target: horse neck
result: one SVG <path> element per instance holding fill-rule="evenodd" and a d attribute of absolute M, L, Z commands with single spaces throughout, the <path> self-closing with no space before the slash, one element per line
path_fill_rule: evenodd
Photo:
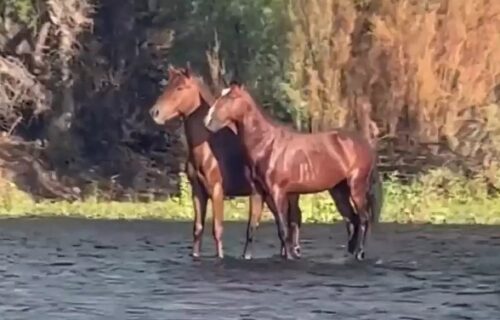
<path fill-rule="evenodd" d="M 209 130 L 204 126 L 204 118 L 207 114 L 210 106 L 215 100 L 211 92 L 200 77 L 196 77 L 195 80 L 200 98 L 200 105 L 195 107 L 184 119 L 184 126 L 186 139 L 189 147 L 189 152 L 195 147 L 204 142 L 208 141 L 210 134 Z"/>
<path fill-rule="evenodd" d="M 188 146 L 190 151 L 195 147 L 208 140 L 210 136 L 210 133 L 204 124 L 204 118 L 207 114 L 209 109 L 209 105 L 203 98 L 199 100 L 202 102 L 195 110 L 185 117 L 184 122 L 184 126 L 185 134 Z"/>
<path fill-rule="evenodd" d="M 271 146 L 275 138 L 276 128 L 265 116 L 256 104 L 251 104 L 250 109 L 240 122 L 237 123 L 237 128 L 241 135 L 243 143 L 248 152 L 251 159 L 252 157 L 252 152 L 250 151 L 261 146 Z"/>

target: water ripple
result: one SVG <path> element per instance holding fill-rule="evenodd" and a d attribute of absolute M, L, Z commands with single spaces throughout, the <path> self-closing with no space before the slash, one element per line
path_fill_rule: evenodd
<path fill-rule="evenodd" d="M 254 248 L 256 259 L 249 261 L 240 260 L 245 225 L 228 223 L 224 235 L 227 258 L 222 262 L 213 258 L 214 246 L 209 232 L 205 235 L 202 260 L 194 261 L 188 257 L 191 239 L 189 224 L 146 222 L 107 222 L 58 219 L 14 219 L 2 221 L 0 228 L 0 252 L 2 259 L 0 266 L 0 312 L 2 319 L 71 320 L 88 319 L 124 320 L 133 319 L 333 319 L 500 319 L 498 299 L 500 295 L 500 256 L 491 254 L 493 248 L 500 247 L 499 227 L 446 227 L 379 225 L 369 244 L 368 259 L 360 264 L 345 256 L 345 232 L 343 225 L 329 226 L 305 225 L 303 229 L 304 258 L 299 261 L 286 262 L 277 257 L 278 243 L 273 224 L 259 227 Z"/>

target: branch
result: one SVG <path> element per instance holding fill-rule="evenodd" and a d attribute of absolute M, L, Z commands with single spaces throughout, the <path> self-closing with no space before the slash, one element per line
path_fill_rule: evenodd
<path fill-rule="evenodd" d="M 43 63 L 43 52 L 46 48 L 47 39 L 49 35 L 50 30 L 50 26 L 51 26 L 49 22 L 47 22 L 42 25 L 35 45 L 33 56 L 34 65 L 38 67 L 41 67 Z"/>
<path fill-rule="evenodd" d="M 0 104 L 1 108 L 11 110 L 19 107 L 27 103 L 34 105 L 34 112 L 39 113 L 46 110 L 50 104 L 50 99 L 49 94 L 45 87 L 37 80 L 33 74 L 29 72 L 19 59 L 11 56 L 0 57 L 0 98 L 1 96 Z"/>

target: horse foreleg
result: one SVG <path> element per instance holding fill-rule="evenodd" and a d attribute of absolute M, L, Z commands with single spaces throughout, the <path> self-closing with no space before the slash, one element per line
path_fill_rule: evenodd
<path fill-rule="evenodd" d="M 273 199 L 270 195 L 261 188 L 259 188 L 259 193 L 262 197 L 264 201 L 273 215 L 276 224 L 279 229 L 279 219 L 280 219 L 278 211 Z M 285 255 L 285 250 L 284 245 L 281 241 L 280 255 L 283 256 Z"/>
<path fill-rule="evenodd" d="M 205 223 L 208 198 L 207 194 L 205 190 L 201 184 L 196 178 L 191 181 L 192 189 L 192 197 L 193 205 L 195 213 L 195 217 L 193 225 L 193 242 L 192 255 L 195 259 L 200 256 L 201 241 L 204 229 Z"/>
<path fill-rule="evenodd" d="M 224 198 L 224 194 L 222 185 L 223 184 L 219 183 L 214 186 L 211 197 L 212 201 L 213 219 L 213 237 L 215 242 L 216 250 L 216 256 L 222 259 L 224 255 L 223 250 L 222 233 L 223 235 Z"/>
<path fill-rule="evenodd" d="M 243 254 L 243 258 L 248 260 L 252 258 L 253 246 L 253 242 L 256 230 L 260 222 L 262 216 L 263 206 L 263 198 L 259 193 L 255 192 L 249 197 L 249 215 L 247 228 L 246 241 Z"/>

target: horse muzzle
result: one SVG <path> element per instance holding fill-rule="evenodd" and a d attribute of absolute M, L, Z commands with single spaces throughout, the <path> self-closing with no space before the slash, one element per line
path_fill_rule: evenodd
<path fill-rule="evenodd" d="M 153 120 L 156 124 L 160 125 L 164 124 L 164 121 L 160 121 L 159 117 L 160 113 L 158 108 L 157 106 L 153 106 L 149 111 L 149 114 Z"/>
<path fill-rule="evenodd" d="M 175 112 L 170 114 L 165 114 L 165 112 L 160 112 L 160 108 L 158 106 L 154 106 L 150 109 L 149 113 L 154 122 L 158 125 L 163 125 L 170 120 L 175 118 L 179 116 L 179 112 Z"/>
<path fill-rule="evenodd" d="M 212 132 L 215 132 L 219 130 L 220 128 L 220 127 L 217 123 L 217 121 L 212 118 L 209 119 L 207 116 L 204 120 L 204 124 L 207 129 Z"/>

